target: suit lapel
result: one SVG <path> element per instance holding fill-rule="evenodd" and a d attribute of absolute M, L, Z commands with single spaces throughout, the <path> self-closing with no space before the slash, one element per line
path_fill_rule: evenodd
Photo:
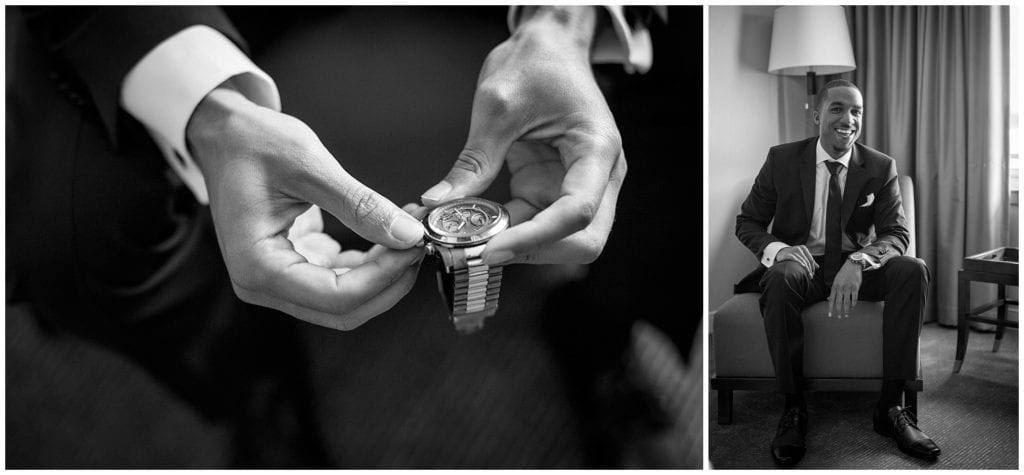
<path fill-rule="evenodd" d="M 809 228 L 813 218 L 814 196 L 816 185 L 816 151 L 817 139 L 809 141 L 809 145 L 805 147 L 801 158 L 800 175 L 800 179 L 803 193 L 803 197 L 805 208 L 806 227 Z"/>
<path fill-rule="evenodd" d="M 843 196 L 843 201 L 840 212 L 842 229 L 845 230 L 863 186 L 868 179 L 863 160 L 859 153 L 859 150 L 854 146 L 850 159 Z"/>

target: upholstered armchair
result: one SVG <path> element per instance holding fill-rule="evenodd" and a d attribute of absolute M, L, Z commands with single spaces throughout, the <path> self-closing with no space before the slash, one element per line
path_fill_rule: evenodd
<path fill-rule="evenodd" d="M 823 301 L 807 307 L 802 314 L 805 328 L 804 371 L 807 389 L 813 391 L 877 391 L 882 387 L 882 302 L 859 302 L 852 311 L 849 319 L 826 318 L 829 303 Z M 711 388 L 717 391 L 719 424 L 731 424 L 733 390 L 756 390 L 771 391 L 776 389 L 773 367 L 758 302 L 760 293 L 746 293 L 733 296 L 715 311 L 711 320 L 714 371 L 711 377 Z M 909 177 L 901 176 L 899 180 L 905 214 L 910 232 L 910 240 L 907 255 L 915 256 L 915 224 L 913 183 Z M 903 403 L 916 409 L 916 394 L 923 389 L 918 355 L 918 378 L 906 384 Z"/>

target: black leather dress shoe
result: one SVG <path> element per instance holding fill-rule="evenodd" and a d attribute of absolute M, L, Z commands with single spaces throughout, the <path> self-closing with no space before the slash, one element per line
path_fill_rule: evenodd
<path fill-rule="evenodd" d="M 916 418 L 912 412 L 907 408 L 895 405 L 884 412 L 876 408 L 873 419 L 874 430 L 881 435 L 894 438 L 900 450 L 912 456 L 927 459 L 934 459 L 941 453 L 940 449 L 935 442 L 918 428 Z"/>
<path fill-rule="evenodd" d="M 777 432 L 771 446 L 772 455 L 776 463 L 783 466 L 793 466 L 801 460 L 805 453 L 805 445 L 804 441 L 807 430 L 807 411 L 799 408 L 791 408 L 786 410 L 780 421 Z"/>

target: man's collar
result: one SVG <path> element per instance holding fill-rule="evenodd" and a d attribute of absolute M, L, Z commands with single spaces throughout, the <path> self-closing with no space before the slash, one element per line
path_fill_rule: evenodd
<path fill-rule="evenodd" d="M 815 164 L 817 164 L 831 160 L 832 158 L 824 149 L 821 144 L 820 136 L 816 145 L 816 159 Z M 844 167 L 848 168 L 852 153 L 853 147 L 837 159 Z"/>

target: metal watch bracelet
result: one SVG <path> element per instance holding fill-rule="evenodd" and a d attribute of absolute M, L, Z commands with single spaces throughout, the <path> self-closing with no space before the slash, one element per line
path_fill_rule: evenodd
<path fill-rule="evenodd" d="M 494 315 L 498 307 L 503 266 L 489 266 L 483 263 L 480 254 L 484 246 L 478 246 L 467 248 L 444 248 L 439 246 L 434 249 L 440 254 L 443 268 L 438 270 L 438 279 L 441 293 L 446 296 L 451 318 L 456 329 L 462 333 L 471 333 L 482 329 L 486 318 Z"/>

